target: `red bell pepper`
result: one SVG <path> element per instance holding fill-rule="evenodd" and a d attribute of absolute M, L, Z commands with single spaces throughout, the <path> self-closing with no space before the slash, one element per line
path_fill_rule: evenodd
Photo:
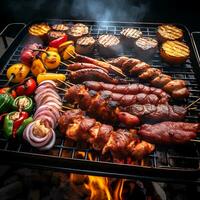
<path fill-rule="evenodd" d="M 63 36 L 53 40 L 49 43 L 49 46 L 56 48 L 58 48 L 62 43 L 66 42 L 68 38 L 67 39 L 67 35 L 65 35 Z"/>
<path fill-rule="evenodd" d="M 32 78 L 29 79 L 23 84 L 17 87 L 16 90 L 17 96 L 21 96 L 24 95 L 28 96 L 33 94 L 37 86 L 36 81 Z"/>
<path fill-rule="evenodd" d="M 16 92 L 13 88 L 12 90 L 8 87 L 4 87 L 6 88 L 0 88 L 0 94 L 3 94 L 8 93 L 14 98 L 16 98 L 17 94 L 16 96 Z"/>

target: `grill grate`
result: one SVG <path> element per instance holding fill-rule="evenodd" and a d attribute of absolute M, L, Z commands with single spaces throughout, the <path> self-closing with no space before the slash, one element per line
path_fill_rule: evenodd
<path fill-rule="evenodd" d="M 64 169 L 77 172 L 101 175 L 112 175 L 124 177 L 133 177 L 160 180 L 175 180 L 175 176 L 179 176 L 176 180 L 184 180 L 185 172 L 188 172 L 188 180 L 192 181 L 190 175 L 194 175 L 193 181 L 197 181 L 194 173 L 199 172 L 200 166 L 200 145 L 197 143 L 190 143 L 182 146 L 170 147 L 165 147 L 157 145 L 155 151 L 141 162 L 137 161 L 131 164 L 123 164 L 113 163 L 113 161 L 100 155 L 92 150 L 86 144 L 76 143 L 62 137 L 57 129 L 57 137 L 55 146 L 49 152 L 41 152 L 31 147 L 23 141 L 19 142 L 13 141 L 7 141 L 3 136 L 0 130 L 0 153 L 6 158 L 3 160 L 11 161 L 8 156 L 12 157 L 13 161 L 23 164 L 24 163 L 34 166 L 38 166 L 59 169 Z M 162 62 L 158 52 L 154 57 L 151 64 L 163 70 L 163 72 L 170 75 L 176 79 L 181 79 L 185 80 L 191 93 L 190 97 L 182 102 L 171 102 L 177 104 L 186 105 L 196 100 L 200 95 L 200 89 L 194 69 L 196 60 L 193 56 L 193 50 L 190 41 L 189 32 L 183 27 L 185 34 L 185 42 L 191 47 L 191 58 L 187 60 L 185 64 L 175 67 Z M 129 26 L 136 28 L 142 31 L 144 36 L 148 36 L 156 38 L 156 31 L 158 24 L 132 23 L 111 23 L 104 25 L 86 22 L 90 29 L 90 34 L 96 38 L 100 35 L 105 33 L 119 35 L 122 28 Z M 9 57 L 1 72 L 0 85 L 4 85 L 7 80 L 5 73 L 7 67 L 19 61 L 20 53 L 24 45 L 28 39 L 27 30 L 25 28 L 23 38 L 20 38 L 19 44 L 15 46 L 14 52 Z M 197 103 L 194 110 L 189 111 L 185 121 L 192 122 L 199 122 L 198 113 L 200 113 L 200 103 Z M 65 73 L 65 66 L 60 66 L 56 73 Z M 123 54 L 134 57 L 134 52 L 127 51 Z M 96 159 L 91 162 L 89 154 L 96 158 Z M 98 52 L 95 52 L 94 56 L 99 57 Z M 63 100 L 64 96 L 61 92 L 60 94 Z M 54 21 L 48 21 L 51 24 L 56 22 Z M 57 164 L 53 162 L 57 160 Z"/>

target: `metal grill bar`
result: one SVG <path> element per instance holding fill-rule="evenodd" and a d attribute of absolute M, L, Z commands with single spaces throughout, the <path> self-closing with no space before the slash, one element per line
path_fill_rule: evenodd
<path fill-rule="evenodd" d="M 110 158 L 106 158 L 89 148 L 87 144 L 78 144 L 62 137 L 57 129 L 57 136 L 56 143 L 53 149 L 47 152 L 41 152 L 31 147 L 23 141 L 22 142 L 8 141 L 4 138 L 0 130 L 0 154 L 5 155 L 10 155 L 12 158 L 16 156 L 15 162 L 20 162 L 21 158 L 33 159 L 32 166 L 40 166 L 58 169 L 64 168 L 69 171 L 69 167 L 65 164 L 71 164 L 70 170 L 72 171 L 76 170 L 77 172 L 94 174 L 99 175 L 108 175 L 113 174 L 116 176 L 129 177 L 134 177 L 146 179 L 163 180 L 167 181 L 172 180 L 174 181 L 174 174 L 179 177 L 177 180 L 183 180 L 181 177 L 185 175 L 185 172 L 190 172 L 189 181 L 200 182 L 195 175 L 200 169 L 200 145 L 192 142 L 186 145 L 178 147 L 173 146 L 168 148 L 158 145 L 153 153 L 145 158 L 143 161 L 143 165 L 141 167 L 141 162 L 136 161 L 132 164 L 122 164 L 114 163 Z M 161 60 L 158 52 L 154 57 L 151 64 L 161 69 L 165 73 L 170 75 L 174 78 L 179 78 L 186 81 L 191 93 L 190 98 L 180 103 L 186 105 L 192 102 L 198 98 L 200 93 L 200 89 L 194 68 L 196 64 L 196 58 L 192 55 L 194 54 L 189 35 L 185 27 L 181 27 L 185 32 L 185 41 L 191 48 L 191 57 L 186 63 L 176 67 L 168 65 Z M 157 24 L 133 23 L 111 23 L 104 25 L 86 22 L 90 29 L 90 32 L 96 39 L 99 35 L 107 33 L 117 35 L 119 35 L 122 28 L 129 26 L 136 28 L 142 31 L 145 36 L 156 37 Z M 7 80 L 5 73 L 7 67 L 19 61 L 21 51 L 28 38 L 28 37 L 26 28 L 19 44 L 15 46 L 14 52 L 10 54 L 9 58 L 1 71 L 0 85 L 4 85 Z M 200 103 L 196 103 L 196 110 L 189 111 L 185 121 L 194 122 L 199 121 L 198 114 L 200 111 Z M 65 67 L 61 65 L 56 72 L 59 73 L 66 73 Z M 123 54 L 133 57 L 133 52 L 127 51 Z M 97 159 L 94 161 L 90 161 L 90 157 L 89 154 Z M 55 21 L 46 21 L 53 25 Z M 94 56 L 98 58 L 99 56 L 97 51 Z M 84 155 L 81 159 L 80 155 L 81 151 Z M 64 98 L 62 93 L 60 93 L 62 100 Z M 61 162 L 66 166 L 59 166 Z M 57 161 L 59 164 L 49 162 Z M 181 102 L 172 102 L 176 104 Z M 191 181 L 192 175 L 194 176 Z"/>

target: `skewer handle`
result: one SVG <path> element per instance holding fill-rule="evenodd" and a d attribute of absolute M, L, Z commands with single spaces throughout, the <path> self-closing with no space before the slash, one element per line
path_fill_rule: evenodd
<path fill-rule="evenodd" d="M 9 79 L 5 85 L 3 86 L 6 87 L 10 84 L 10 82 L 15 78 L 15 74 L 13 73 L 12 73 Z"/>

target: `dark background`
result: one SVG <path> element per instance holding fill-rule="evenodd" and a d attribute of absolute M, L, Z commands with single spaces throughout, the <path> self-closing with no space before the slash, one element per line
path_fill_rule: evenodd
<path fill-rule="evenodd" d="M 27 23 L 35 19 L 57 18 L 66 19 L 87 19 L 131 21 L 158 22 L 171 22 L 184 24 L 192 31 L 200 31 L 199 23 L 200 15 L 200 8 L 197 4 L 198 1 L 192 0 L 185 1 L 167 0 L 97 0 L 29 0 L 1 0 L 0 13 L 1 24 L 0 25 L 0 30 L 7 24 L 13 22 L 25 22 Z"/>

